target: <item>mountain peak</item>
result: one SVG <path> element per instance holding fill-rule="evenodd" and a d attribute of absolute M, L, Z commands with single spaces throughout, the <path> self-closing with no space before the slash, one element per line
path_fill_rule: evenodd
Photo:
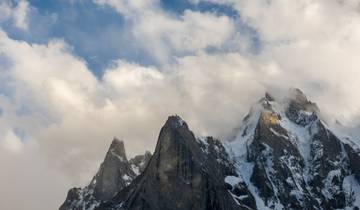
<path fill-rule="evenodd" d="M 104 161 L 106 161 L 111 157 L 115 157 L 120 160 L 119 161 L 123 162 L 127 161 L 127 160 L 124 143 L 123 141 L 118 139 L 119 138 L 114 137 L 113 141 L 111 143 L 108 151 L 106 154 L 106 156 Z"/>
<path fill-rule="evenodd" d="M 114 138 L 109 148 L 107 155 L 110 155 L 118 157 L 119 159 L 123 161 L 127 160 L 125 149 L 124 143 L 123 141 L 118 139 L 119 138 L 114 137 Z"/>
<path fill-rule="evenodd" d="M 289 95 L 290 99 L 295 100 L 299 102 L 308 102 L 308 100 L 306 96 L 303 91 L 302 91 L 298 88 L 290 88 L 289 91 Z"/>
<path fill-rule="evenodd" d="M 292 88 L 289 90 L 289 94 L 288 99 L 290 103 L 296 104 L 299 106 L 305 111 L 315 112 L 319 112 L 319 107 L 318 109 L 317 104 L 309 100 L 308 99 L 304 92 L 297 88 Z"/>
<path fill-rule="evenodd" d="M 274 98 L 269 92 L 265 92 L 265 99 L 269 101 L 274 101 L 275 99 Z"/>
<path fill-rule="evenodd" d="M 99 170 L 93 178 L 89 185 L 83 188 L 74 188 L 70 190 L 66 199 L 64 203 L 61 205 L 60 210 L 81 209 L 93 209 L 102 202 L 106 201 L 112 198 L 119 192 L 131 183 L 135 178 L 137 174 L 133 169 L 131 164 L 127 159 L 125 150 L 124 141 L 120 140 L 115 137 L 112 141 L 104 160 L 101 164 Z"/>
<path fill-rule="evenodd" d="M 291 88 L 289 92 L 290 94 L 288 104 L 286 111 L 286 116 L 292 121 L 298 124 L 306 125 L 308 122 L 318 118 L 317 114 L 321 113 L 316 103 L 314 103 L 307 99 L 306 95 L 299 89 L 295 88 Z"/>
<path fill-rule="evenodd" d="M 123 209 L 146 209 L 150 210 L 161 209 L 192 210 L 238 210 L 243 209 L 238 206 L 233 198 L 228 192 L 224 181 L 227 171 L 219 171 L 219 167 L 231 166 L 230 165 L 225 149 L 220 143 L 213 140 L 206 143 L 200 143 L 184 121 L 178 115 L 169 117 L 164 125 L 161 129 L 155 151 L 143 173 L 131 184 L 109 202 L 103 204 L 98 209 L 111 209 L 107 205 L 114 206 L 117 210 L 119 205 Z"/>
<path fill-rule="evenodd" d="M 132 170 L 130 165 L 127 159 L 124 145 L 124 141 L 114 138 L 111 144 L 103 162 L 100 167 L 98 172 L 93 179 L 90 185 L 94 189 L 94 193 L 95 197 L 101 200 L 105 200 L 109 199 L 114 196 L 117 192 L 126 186 L 135 178 L 135 174 Z"/>
<path fill-rule="evenodd" d="M 186 123 L 180 116 L 176 115 L 173 115 L 169 116 L 164 126 L 164 127 L 168 127 L 169 126 L 174 128 L 178 128 L 183 127 L 188 128 L 187 124 Z"/>
<path fill-rule="evenodd" d="M 174 116 L 169 116 L 166 122 L 162 128 L 160 132 L 158 140 L 158 144 L 155 150 L 154 155 L 157 153 L 163 153 L 169 149 L 171 149 L 169 150 L 175 149 L 180 145 L 181 145 L 188 148 L 192 151 L 196 157 L 198 152 L 199 151 L 195 151 L 197 147 L 196 144 L 196 140 L 195 136 L 191 130 L 189 128 L 187 124 L 181 117 L 177 115 L 172 115 Z M 169 155 L 174 155 L 170 153 Z"/>
<path fill-rule="evenodd" d="M 193 133 L 188 127 L 186 123 L 182 118 L 177 115 L 172 115 L 174 116 L 169 116 L 166 122 L 162 128 L 159 135 L 158 144 L 155 150 L 155 151 L 154 155 L 158 153 L 163 153 L 169 149 L 171 150 L 176 148 L 178 144 L 179 145 L 182 145 L 190 148 L 195 148 L 194 145 L 196 142 L 195 137 Z M 172 156 L 174 154 L 168 154 Z"/>

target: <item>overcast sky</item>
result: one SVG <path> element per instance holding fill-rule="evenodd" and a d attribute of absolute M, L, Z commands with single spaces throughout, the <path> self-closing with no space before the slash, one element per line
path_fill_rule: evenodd
<path fill-rule="evenodd" d="M 159 130 L 169 114 L 179 114 L 197 135 L 213 135 L 223 139 L 238 125 L 251 106 L 267 91 L 279 94 L 294 86 L 302 89 L 312 101 L 317 102 L 323 114 L 331 124 L 336 120 L 350 128 L 358 126 L 360 110 L 360 0 L 352 0 L 161 0 L 0 0 L 0 168 L 0 209 L 19 210 L 42 210 L 57 209 L 65 198 L 67 190 L 73 186 L 83 186 L 90 181 L 114 136 L 124 140 L 129 157 L 154 148 Z"/>

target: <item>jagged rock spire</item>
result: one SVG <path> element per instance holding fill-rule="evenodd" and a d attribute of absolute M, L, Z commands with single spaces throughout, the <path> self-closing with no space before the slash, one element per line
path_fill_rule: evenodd
<path fill-rule="evenodd" d="M 201 152 L 194 135 L 189 129 L 185 121 L 182 120 L 179 116 L 175 115 L 176 116 L 170 116 L 162 128 L 159 135 L 158 141 L 150 166 L 156 165 L 156 169 L 159 174 L 164 178 L 168 176 L 167 172 L 175 172 L 172 170 L 176 170 L 178 178 L 182 178 L 185 182 L 189 181 L 193 159 L 200 161 L 201 157 L 200 154 Z"/>
<path fill-rule="evenodd" d="M 156 148 L 154 154 L 145 170 L 130 186 L 126 188 L 115 198 L 111 202 L 103 204 L 99 209 L 105 209 L 117 206 L 121 203 L 122 209 L 137 209 L 156 210 L 160 209 L 167 210 L 234 210 L 242 209 L 234 200 L 225 187 L 224 175 L 220 172 L 218 177 L 214 172 L 220 169 L 216 158 L 210 160 L 200 147 L 200 143 L 196 140 L 194 135 L 189 129 L 186 123 L 178 116 L 170 116 L 162 128 L 160 132 Z M 225 149 L 219 149 L 219 151 L 225 151 Z"/>
<path fill-rule="evenodd" d="M 291 99 L 296 101 L 300 103 L 304 103 L 308 102 L 308 100 L 306 96 L 303 91 L 302 91 L 298 88 L 290 88 L 289 91 L 289 95 Z"/>
<path fill-rule="evenodd" d="M 83 188 L 74 188 L 70 190 L 67 197 L 65 201 L 60 208 L 60 210 L 88 209 L 92 209 L 101 203 L 110 199 L 113 197 L 130 183 L 136 176 L 127 158 L 125 150 L 124 142 L 116 138 L 114 138 L 98 171 L 92 180 L 89 185 Z"/>
<path fill-rule="evenodd" d="M 111 144 L 107 153 L 107 155 L 114 155 L 118 157 L 118 158 L 122 158 L 124 161 L 127 160 L 125 149 L 124 143 L 123 141 L 118 139 L 119 138 L 114 137 L 114 138 Z"/>
<path fill-rule="evenodd" d="M 107 200 L 111 198 L 116 195 L 119 191 L 129 184 L 136 176 L 131 167 L 128 161 L 126 156 L 125 149 L 123 141 L 114 138 L 111 144 L 104 160 L 100 167 L 98 172 L 93 179 L 90 185 L 90 187 L 94 189 L 94 196 L 101 200 Z"/>
<path fill-rule="evenodd" d="M 307 124 L 310 120 L 311 122 L 319 117 L 317 116 L 320 112 L 318 107 L 317 104 L 312 102 L 308 100 L 306 96 L 301 90 L 296 88 L 292 88 L 289 92 L 290 93 L 287 110 L 286 111 L 286 116 L 292 121 L 298 124 L 303 125 Z M 309 113 L 313 113 L 311 115 L 307 114 Z"/>

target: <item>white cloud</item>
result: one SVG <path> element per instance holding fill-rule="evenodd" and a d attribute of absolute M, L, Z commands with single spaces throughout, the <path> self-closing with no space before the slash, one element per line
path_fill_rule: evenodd
<path fill-rule="evenodd" d="M 10 17 L 12 12 L 12 8 L 5 2 L 2 2 L 0 5 L 0 21 L 2 21 L 6 20 Z"/>
<path fill-rule="evenodd" d="M 2 187 L 0 191 L 1 198 L 0 207 L 2 209 L 11 209 L 18 210 L 22 209 L 39 210 L 55 209 L 59 207 L 59 201 L 65 198 L 63 190 L 64 187 L 70 187 L 69 180 L 62 176 L 62 172 L 56 170 L 46 161 L 46 157 L 38 153 L 40 152 L 33 146 L 25 145 L 22 152 L 17 153 L 4 149 L 0 147 L 0 162 L 1 166 L 5 172 L 1 174 L 0 184 Z"/>
<path fill-rule="evenodd" d="M 11 130 L 8 130 L 6 133 L 6 135 L 2 137 L 2 141 L 0 143 L 3 148 L 16 153 L 21 152 L 21 151 L 23 147 L 23 143 L 22 143 L 20 138 Z"/>
<path fill-rule="evenodd" d="M 238 54 L 232 54 L 221 57 L 202 54 L 198 56 L 186 57 L 178 60 L 178 65 L 172 65 L 167 69 L 160 71 L 154 67 L 144 67 L 120 60 L 107 70 L 101 80 L 95 78 L 82 60 L 72 55 L 70 50 L 63 41 L 55 40 L 46 45 L 29 44 L 25 42 L 12 40 L 4 33 L 0 34 L 0 51 L 11 64 L 8 68 L 0 70 L 2 74 L 1 78 L 2 84 L 11 87 L 12 97 L 4 97 L 0 105 L 5 114 L 3 121 L 8 128 L 20 127 L 27 133 L 29 138 L 38 142 L 40 151 L 44 152 L 53 164 L 55 168 L 59 167 L 77 183 L 87 180 L 101 158 L 109 142 L 113 136 L 124 138 L 130 154 L 142 153 L 145 149 L 151 150 L 154 146 L 159 129 L 168 115 L 176 113 L 181 114 L 203 133 L 210 133 L 210 129 L 215 127 L 214 134 L 224 135 L 223 127 L 226 132 L 237 119 L 229 117 L 234 113 L 223 113 L 224 118 L 228 118 L 229 122 L 215 120 L 228 106 L 235 107 L 241 107 L 241 103 L 230 104 L 231 100 L 223 100 L 227 97 L 231 99 L 242 86 L 256 84 L 236 81 L 247 80 L 251 75 L 251 70 L 245 72 L 236 71 L 242 68 L 246 69 L 251 67 L 248 61 Z M 25 114 L 17 113 L 26 106 Z M 234 112 L 240 115 L 244 109 L 240 109 Z M 217 112 L 204 103 L 216 108 Z M 220 92 L 229 92 L 221 96 Z M 223 65 L 220 60 L 226 60 Z M 243 97 L 251 97 L 245 94 L 239 100 Z M 74 175 L 75 170 L 79 177 Z M 221 76 L 221 72 L 226 72 Z"/>
<path fill-rule="evenodd" d="M 118 12 L 125 16 L 126 17 L 131 18 L 133 15 L 144 12 L 144 10 L 154 9 L 154 7 L 156 7 L 159 0 L 139 0 L 135 1 L 129 0 L 93 0 L 94 3 L 105 6 L 106 5 L 112 7 Z"/>
<path fill-rule="evenodd" d="M 237 10 L 244 22 L 256 30 L 262 43 L 263 50 L 255 58 L 260 61 L 275 64 L 277 73 L 276 82 L 286 86 L 292 85 L 301 87 L 316 101 L 321 105 L 323 112 L 347 124 L 351 124 L 360 111 L 360 102 L 357 97 L 360 87 L 358 80 L 360 76 L 359 71 L 360 62 L 356 55 L 360 53 L 359 45 L 360 41 L 359 31 L 360 21 L 359 0 L 335 1 L 313 0 L 290 1 L 282 0 L 262 1 L 264 0 L 243 1 L 224 0 L 216 3 L 226 4 Z"/>
<path fill-rule="evenodd" d="M 27 17 L 29 10 L 29 5 L 27 1 L 23 0 L 24 1 L 20 1 L 14 9 L 13 16 L 15 24 L 18 28 L 26 30 L 28 29 L 28 22 Z"/>
<path fill-rule="evenodd" d="M 140 40 L 146 38 L 145 42 L 153 41 L 156 44 L 160 43 L 164 45 L 169 44 L 175 51 L 195 51 L 203 49 L 210 46 L 219 47 L 230 37 L 234 29 L 232 21 L 226 16 L 217 16 L 213 14 L 197 12 L 186 10 L 180 19 L 173 19 L 162 14 L 152 13 L 144 16 L 141 22 L 136 25 L 133 30 L 136 36 Z M 152 46 L 152 49 L 156 49 L 156 46 Z"/>
<path fill-rule="evenodd" d="M 29 4 L 26 0 L 22 0 L 15 4 L 10 1 L 5 0 L 0 3 L 0 22 L 5 21 L 11 19 L 14 25 L 14 26 L 18 28 L 23 30 L 27 30 L 28 28 L 28 15 L 30 8 L 29 9 Z"/>
<path fill-rule="evenodd" d="M 109 87 L 114 89 L 118 92 L 128 92 L 128 89 L 141 89 L 149 85 L 156 83 L 161 83 L 164 77 L 161 72 L 156 69 L 147 67 L 143 67 L 136 64 L 127 63 L 127 62 L 119 60 L 114 67 L 106 71 L 103 77 L 104 81 Z"/>
<path fill-rule="evenodd" d="M 360 53 L 358 46 L 360 42 L 359 29 L 360 24 L 359 1 L 308 1 L 308 0 L 292 2 L 279 0 L 275 0 L 268 4 L 261 1 L 243 1 L 235 6 L 238 10 L 250 24 L 258 30 L 262 39 L 269 43 L 261 55 L 264 59 L 276 61 L 280 68 L 284 70 L 287 75 L 296 75 L 298 81 L 317 99 L 325 112 L 329 113 L 334 117 L 350 122 L 353 116 L 359 113 L 360 103 L 356 94 L 360 89 L 360 85 L 357 79 L 360 76 L 358 68 L 360 65 L 359 59 L 355 56 Z M 312 83 L 320 87 L 317 88 L 309 86 Z"/>
<path fill-rule="evenodd" d="M 103 0 L 95 0 L 94 2 L 98 4 L 111 6 L 117 11 L 124 16 L 129 23 L 129 27 L 136 41 L 159 63 L 163 65 L 166 64 L 178 54 L 190 53 L 205 49 L 208 47 L 213 47 L 220 48 L 226 41 L 230 39 L 235 29 L 234 23 L 228 16 L 222 15 L 217 15 L 213 13 L 204 13 L 195 11 L 187 10 L 180 16 L 169 13 L 163 10 L 160 6 L 160 2 L 156 0 L 129 1 Z"/>

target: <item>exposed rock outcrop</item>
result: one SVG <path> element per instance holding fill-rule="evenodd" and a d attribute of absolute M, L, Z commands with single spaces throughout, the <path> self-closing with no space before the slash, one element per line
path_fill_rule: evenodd
<path fill-rule="evenodd" d="M 217 143 L 212 138 L 204 141 L 197 140 L 184 121 L 179 116 L 171 116 L 167 121 L 161 130 L 155 151 L 145 171 L 130 185 L 109 202 L 105 203 L 96 209 L 113 209 L 172 210 L 176 209 L 181 210 L 216 210 L 247 209 L 238 204 L 227 190 L 224 179 L 227 174 L 234 173 L 227 157 L 219 157 L 227 154 L 221 143 Z M 223 151 L 223 155 L 215 152 L 215 147 L 219 150 Z"/>
<path fill-rule="evenodd" d="M 83 189 L 79 188 L 74 188 L 69 191 L 65 201 L 60 208 L 60 210 L 85 209 L 93 209 L 101 203 L 111 199 L 123 189 L 131 183 L 139 173 L 141 173 L 151 156 L 150 152 L 147 152 L 143 155 L 138 156 L 128 162 L 123 141 L 114 138 L 105 157 L 105 158 L 98 171 L 88 186 L 84 187 Z"/>

